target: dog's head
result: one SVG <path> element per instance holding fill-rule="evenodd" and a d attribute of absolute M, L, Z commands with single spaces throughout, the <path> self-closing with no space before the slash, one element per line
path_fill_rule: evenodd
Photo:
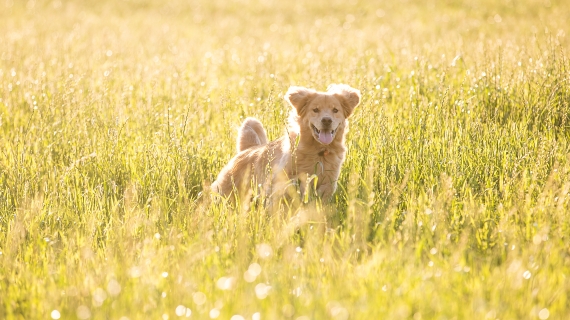
<path fill-rule="evenodd" d="M 312 89 L 294 86 L 290 87 L 285 96 L 285 100 L 295 109 L 300 119 L 300 125 L 305 125 L 309 127 L 315 140 L 324 145 L 330 144 L 335 138 L 340 129 L 344 129 L 346 121 L 360 101 L 360 91 L 344 84 L 334 84 L 329 86 L 326 92 L 318 92 Z"/>

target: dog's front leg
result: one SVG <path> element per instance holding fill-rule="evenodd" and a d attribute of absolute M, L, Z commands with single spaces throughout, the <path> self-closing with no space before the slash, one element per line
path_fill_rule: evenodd
<path fill-rule="evenodd" d="M 332 196 L 336 189 L 337 185 L 336 181 L 334 182 L 328 183 L 320 185 L 317 189 L 317 194 L 326 202 L 330 201 L 332 198 Z"/>
<path fill-rule="evenodd" d="M 310 191 L 310 185 L 309 187 L 310 182 L 308 179 L 308 174 L 306 173 L 301 173 L 297 175 L 296 181 L 298 181 L 298 187 L 302 202 L 306 202 L 307 199 L 308 201 L 308 196 L 306 193 L 309 189 Z"/>

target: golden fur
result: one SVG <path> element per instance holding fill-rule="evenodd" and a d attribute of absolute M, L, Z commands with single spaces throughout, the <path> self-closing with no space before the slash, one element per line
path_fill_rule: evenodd
<path fill-rule="evenodd" d="M 316 178 L 316 192 L 326 200 L 330 199 L 336 188 L 341 166 L 345 158 L 344 137 L 348 128 L 348 119 L 360 101 L 360 92 L 349 85 L 330 85 L 326 92 L 318 92 L 314 90 L 296 86 L 290 87 L 285 96 L 285 100 L 292 106 L 289 119 L 288 134 L 276 140 L 269 142 L 262 124 L 256 118 L 247 118 L 240 127 L 237 142 L 237 155 L 232 158 L 219 174 L 216 181 L 212 185 L 212 190 L 225 197 L 249 197 L 253 193 L 262 194 L 269 197 L 282 196 L 291 181 L 299 181 L 302 196 L 307 186 L 309 177 Z"/>

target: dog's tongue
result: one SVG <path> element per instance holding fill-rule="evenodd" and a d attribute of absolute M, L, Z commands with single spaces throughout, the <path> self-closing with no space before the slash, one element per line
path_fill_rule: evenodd
<path fill-rule="evenodd" d="M 333 138 L 332 132 L 325 132 L 323 129 L 319 134 L 319 141 L 324 144 L 329 144 L 332 142 Z"/>

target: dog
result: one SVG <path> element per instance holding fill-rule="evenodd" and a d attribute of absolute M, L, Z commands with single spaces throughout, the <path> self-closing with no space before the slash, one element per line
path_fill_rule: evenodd
<path fill-rule="evenodd" d="M 325 201 L 330 200 L 336 189 L 341 167 L 345 159 L 346 148 L 344 144 L 345 136 L 348 130 L 348 119 L 361 101 L 360 91 L 345 84 L 334 84 L 329 86 L 325 93 L 303 87 L 293 86 L 289 88 L 284 98 L 291 107 L 288 124 L 287 134 L 276 140 L 269 142 L 264 127 L 260 121 L 250 117 L 246 118 L 239 129 L 237 141 L 237 153 L 221 171 L 211 186 L 213 191 L 226 198 L 239 199 L 243 202 L 245 198 L 260 195 L 270 198 L 283 196 L 292 184 L 298 186 L 301 196 L 305 196 L 311 186 L 316 186 L 315 193 Z"/>

